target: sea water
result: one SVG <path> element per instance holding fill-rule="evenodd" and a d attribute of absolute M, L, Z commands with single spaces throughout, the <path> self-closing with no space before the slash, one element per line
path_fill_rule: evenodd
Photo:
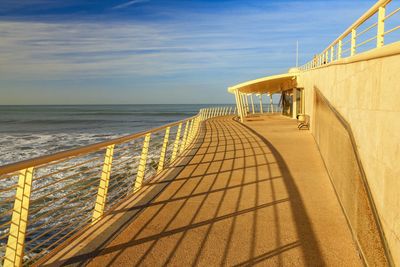
<path fill-rule="evenodd" d="M 11 163 L 82 146 L 146 130 L 189 117 L 198 113 L 199 109 L 219 105 L 165 105 L 88 105 L 48 106 L 0 106 L 0 166 Z"/>
<path fill-rule="evenodd" d="M 68 106 L 0 106 L 0 166 L 90 144 L 146 130 L 194 116 L 201 108 L 221 106 L 219 105 L 74 105 Z M 93 208 L 94 198 L 83 199 L 74 197 L 77 192 L 83 196 L 91 190 L 96 194 L 97 187 L 93 186 L 82 191 L 76 191 L 70 184 L 80 185 L 80 179 L 85 181 L 85 175 L 74 176 L 70 179 L 64 180 L 70 173 L 57 173 L 60 166 L 51 166 L 37 170 L 35 177 L 49 173 L 56 173 L 45 179 L 34 180 L 32 187 L 34 192 L 30 209 L 35 212 L 29 215 L 30 222 L 26 239 L 26 259 L 33 259 L 43 252 L 47 253 L 48 246 L 53 242 L 62 240 L 67 236 L 68 230 L 78 228 L 72 225 L 75 221 L 84 223 L 90 218 Z M 16 184 L 17 177 L 1 180 L 0 191 L 0 220 L 0 259 L 4 256 L 9 227 L 6 223 L 10 220 L 10 213 L 4 213 L 12 208 L 15 190 L 3 190 Z M 131 190 L 131 186 L 119 186 L 119 183 L 133 184 L 138 161 L 122 168 L 113 171 L 109 186 L 116 189 L 109 190 L 108 201 L 113 202 L 128 194 Z M 157 133 L 152 136 L 152 146 L 157 149 L 149 150 L 148 162 L 158 159 L 164 133 Z M 123 162 L 128 158 L 138 159 L 143 140 L 128 144 L 133 153 L 119 159 Z M 99 155 L 94 154 L 86 169 L 103 161 L 103 151 Z M 67 162 L 73 167 L 85 158 L 72 159 Z M 86 175 L 96 174 L 93 179 L 97 181 L 99 170 L 95 169 Z M 69 218 L 71 210 L 78 215 L 73 219 Z M 155 172 L 148 168 L 147 175 Z M 45 196 L 40 202 L 34 201 Z M 37 188 L 46 188 L 41 191 Z M 51 209 L 55 212 L 48 213 Z M 170 155 L 171 145 L 168 151 Z M 54 183 L 59 180 L 63 182 Z"/>

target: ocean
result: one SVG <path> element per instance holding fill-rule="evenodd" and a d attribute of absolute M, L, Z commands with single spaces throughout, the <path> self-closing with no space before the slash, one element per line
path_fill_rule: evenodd
<path fill-rule="evenodd" d="M 0 106 L 0 166 L 11 163 L 103 141 L 146 130 L 190 117 L 198 113 L 201 108 L 225 106 L 230 105 L 70 105 L 68 106 Z M 102 150 L 36 168 L 32 185 L 30 203 L 24 262 L 30 264 L 91 221 L 98 189 L 99 179 L 104 158 L 104 150 Z M 130 194 L 137 174 L 139 159 L 143 143 L 143 137 L 114 147 L 113 167 L 109 183 L 106 210 Z M 0 177 L 0 263 L 5 254 L 9 228 L 18 178 L 17 173 L 9 177 L 5 176 Z M 152 134 L 146 165 L 145 181 L 155 175 L 165 131 Z M 177 127 L 173 127 L 171 131 L 166 152 L 166 164 L 170 163 Z"/>
<path fill-rule="evenodd" d="M 194 116 L 201 108 L 221 106 L 219 105 L 71 105 L 67 106 L 0 106 L 0 166 L 3 165 L 82 146 L 146 130 Z M 25 247 L 25 262 L 33 262 L 40 256 L 46 254 L 53 247 L 90 221 L 93 212 L 104 155 L 104 150 L 70 159 L 52 165 L 36 168 L 32 188 L 28 226 Z M 130 194 L 135 180 L 143 138 L 115 147 L 114 154 L 113 169 L 110 180 L 106 208 Z M 0 266 L 5 253 L 11 216 L 18 176 L 14 174 L 10 177 L 0 175 Z M 146 168 L 145 180 L 154 174 L 164 136 L 163 131 L 152 135 Z M 170 161 L 176 128 L 171 128 L 170 140 L 166 154 L 166 162 Z M 58 172 L 68 166 L 65 172 Z"/>
<path fill-rule="evenodd" d="M 163 105 L 79 105 L 9 106 L 0 106 L 0 166 L 11 163 L 53 153 L 126 135 L 146 130 L 196 115 L 200 108 L 222 106 L 218 105 L 161 104 Z"/>

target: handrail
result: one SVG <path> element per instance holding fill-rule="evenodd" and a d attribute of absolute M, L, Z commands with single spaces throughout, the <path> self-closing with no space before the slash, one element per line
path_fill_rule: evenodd
<path fill-rule="evenodd" d="M 93 144 L 84 146 L 77 148 L 63 151 L 49 155 L 42 156 L 18 162 L 0 166 L 0 175 L 13 172 L 33 166 L 37 166 L 73 156 L 77 156 L 83 154 L 94 152 L 113 144 L 115 145 L 119 144 L 135 139 L 142 137 L 149 133 L 156 132 L 166 128 L 167 127 L 172 127 L 192 119 L 197 116 L 194 116 L 189 118 L 179 121 L 164 125 L 159 127 L 129 135 Z"/>
<path fill-rule="evenodd" d="M 385 30 L 385 22 L 394 15 L 400 11 L 400 8 L 396 8 L 392 12 L 385 16 L 387 6 L 392 0 L 379 0 L 339 36 L 332 42 L 320 53 L 314 56 L 314 58 L 298 68 L 301 71 L 307 71 L 346 57 L 350 57 L 356 55 L 358 48 L 376 39 L 376 46 L 373 48 L 379 48 L 385 45 L 385 36 L 399 29 L 400 29 L 400 25 L 394 27 L 386 31 Z M 377 21 L 359 32 L 357 32 L 360 26 L 365 25 L 363 24 L 377 13 Z M 364 40 L 359 41 L 359 38 L 374 28 L 377 27 L 375 35 Z M 350 43 L 350 47 L 343 49 L 343 45 Z M 343 55 L 348 52 L 350 52 L 348 56 Z M 349 36 L 349 40 L 343 40 Z M 373 49 L 371 48 L 366 50 Z"/>
<path fill-rule="evenodd" d="M 357 28 L 361 25 L 378 11 L 380 7 L 384 7 L 385 6 L 390 2 L 393 0 L 379 0 L 367 11 L 358 19 L 350 26 L 336 39 L 322 52 L 324 52 L 332 46 L 336 44 L 342 39 L 352 32 L 352 30 Z"/>
<path fill-rule="evenodd" d="M 14 266 L 29 265 L 48 253 L 53 247 L 72 235 L 81 227 L 89 223 L 94 224 L 103 217 L 106 211 L 129 195 L 136 193 L 146 182 L 174 162 L 194 141 L 200 130 L 201 123 L 210 118 L 227 115 L 236 114 L 236 110 L 231 107 L 202 108 L 197 115 L 149 130 L 81 147 L 2 166 L 0 166 L 0 263 L 3 262 L 3 266 Z M 143 142 L 141 146 L 138 140 Z"/>

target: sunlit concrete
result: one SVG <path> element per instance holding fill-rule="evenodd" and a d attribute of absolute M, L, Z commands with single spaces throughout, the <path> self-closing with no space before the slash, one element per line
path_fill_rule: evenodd
<path fill-rule="evenodd" d="M 368 185 L 392 257 L 396 264 L 400 264 L 400 166 L 397 162 L 400 158 L 400 107 L 399 103 L 400 95 L 399 70 L 400 51 L 400 41 L 383 47 L 359 54 L 350 58 L 341 60 L 313 70 L 303 72 L 297 77 L 298 87 L 304 88 L 305 94 L 305 113 L 311 115 L 311 131 L 316 134 L 314 121 L 318 111 L 315 107 L 317 89 L 340 114 L 349 125 L 353 134 L 359 156 L 362 163 Z M 334 165 L 340 164 L 337 160 L 341 160 L 343 156 L 340 150 L 336 155 L 326 161 Z M 342 187 L 342 192 L 346 191 L 344 201 L 354 196 L 354 192 L 343 187 L 344 184 L 337 184 L 338 188 Z M 359 223 L 354 223 L 354 229 L 360 229 Z M 354 211 L 354 205 L 348 211 L 349 215 Z M 356 180 L 356 177 L 347 176 L 351 180 Z M 330 138 L 332 144 L 338 139 Z M 362 221 L 362 217 L 355 220 Z"/>
<path fill-rule="evenodd" d="M 167 264 L 175 266 L 249 265 L 259 263 L 270 266 L 362 266 L 354 243 L 313 138 L 309 132 L 297 130 L 295 121 L 278 115 L 250 116 L 244 124 L 234 121 L 232 117 L 221 117 L 206 121 L 192 149 L 177 164 L 143 187 L 138 193 L 114 209 L 94 227 L 86 229 L 82 235 L 68 242 L 65 246 L 38 263 L 42 265 L 57 265 L 64 264 L 98 266 L 163 266 Z"/>

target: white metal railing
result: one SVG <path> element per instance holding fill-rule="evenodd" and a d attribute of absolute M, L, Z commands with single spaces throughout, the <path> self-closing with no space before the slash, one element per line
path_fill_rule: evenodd
<path fill-rule="evenodd" d="M 175 161 L 195 140 L 203 121 L 214 117 L 235 114 L 236 110 L 231 107 L 202 108 L 198 114 L 190 118 L 143 132 L 41 157 L 6 165 L 0 167 L 0 266 L 13 266 L 30 265 L 42 257 L 86 225 L 93 224 L 103 217 L 106 212 L 125 198 L 137 192 L 148 181 L 161 172 Z"/>
<path fill-rule="evenodd" d="M 303 71 L 315 68 L 343 58 L 353 56 L 357 54 L 361 47 L 364 47 L 364 52 L 372 49 L 381 47 L 385 45 L 385 37 L 399 29 L 398 20 L 394 20 L 393 17 L 399 14 L 400 9 L 398 0 L 393 2 L 396 4 L 390 5 L 389 4 L 392 0 L 380 0 L 365 13 L 344 32 L 325 49 L 319 54 L 315 55 L 313 59 L 300 67 L 299 66 L 300 71 Z M 390 25 L 390 29 L 386 29 L 385 26 L 389 25 L 389 19 L 391 19 L 396 25 Z M 375 45 L 371 45 L 373 40 L 376 40 Z M 391 11 L 388 10 L 389 5 L 391 7 Z M 373 28 L 377 31 L 372 32 Z M 369 44 L 369 48 L 365 46 Z"/>

